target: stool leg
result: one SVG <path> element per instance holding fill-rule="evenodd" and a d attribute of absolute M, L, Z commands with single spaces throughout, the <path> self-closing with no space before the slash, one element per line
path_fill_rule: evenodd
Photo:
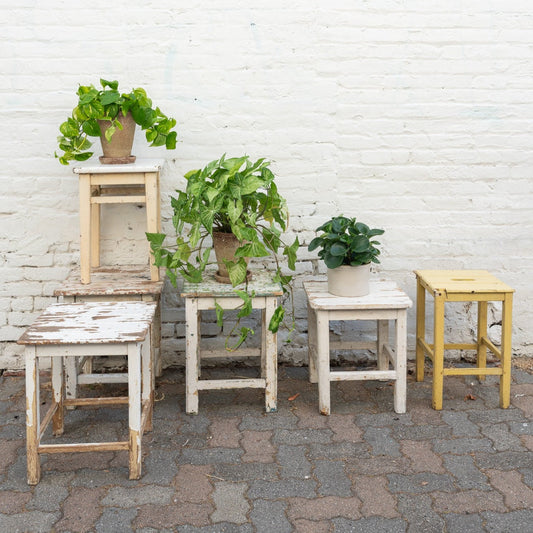
<path fill-rule="evenodd" d="M 388 370 L 389 364 L 388 356 L 384 349 L 384 345 L 389 343 L 389 320 L 377 320 L 377 362 L 378 370 Z"/>
<path fill-rule="evenodd" d="M 424 369 L 425 353 L 421 341 L 425 341 L 425 289 L 419 279 L 417 279 L 416 318 L 416 381 L 420 382 L 424 380 Z"/>
<path fill-rule="evenodd" d="M 141 375 L 141 343 L 128 343 L 128 402 L 129 414 L 128 418 L 129 430 L 129 479 L 139 479 L 141 475 Z"/>
<path fill-rule="evenodd" d="M 316 311 L 308 305 L 307 311 L 308 317 L 308 354 L 309 376 L 309 382 L 317 384 L 318 380 L 316 364 L 317 356 L 317 345 L 316 322 Z"/>
<path fill-rule="evenodd" d="M 91 212 L 90 201 L 91 197 L 90 174 L 79 174 L 79 190 L 80 212 L 80 256 L 81 278 L 81 283 L 84 284 L 90 283 L 91 246 Z"/>
<path fill-rule="evenodd" d="M 443 373 L 444 351 L 444 305 L 445 301 L 443 295 L 439 293 L 435 293 L 434 302 L 434 345 L 433 368 L 433 385 L 432 404 L 434 409 L 438 410 L 442 410 L 443 394 Z"/>
<path fill-rule="evenodd" d="M 477 331 L 477 368 L 486 368 L 487 348 L 482 339 L 487 336 L 487 318 L 488 302 L 484 301 L 478 301 L 478 308 Z M 485 375 L 478 375 L 478 381 L 485 381 Z"/>
<path fill-rule="evenodd" d="M 65 366 L 64 370 L 65 372 L 65 394 L 66 398 L 71 399 L 77 397 L 78 376 L 78 357 L 67 357 L 64 362 Z"/>
<path fill-rule="evenodd" d="M 264 362 L 265 366 L 265 404 L 266 412 L 277 412 L 277 335 L 269 330 L 268 326 L 276 308 L 276 298 L 266 298 L 266 305 L 264 314 L 265 320 L 262 333 L 265 340 Z"/>
<path fill-rule="evenodd" d="M 91 204 L 91 214 L 90 212 L 91 220 L 91 267 L 100 267 L 100 204 Z"/>
<path fill-rule="evenodd" d="M 157 173 L 145 173 L 145 186 L 146 206 L 147 228 L 147 233 L 157 233 L 160 228 L 160 222 L 158 205 L 159 205 L 158 177 Z M 159 281 L 160 278 L 159 269 L 154 263 L 154 257 L 152 252 L 150 250 L 150 265 L 151 281 Z"/>
<path fill-rule="evenodd" d="M 40 460 L 38 452 L 39 440 L 39 427 L 40 423 L 39 410 L 39 372 L 35 346 L 26 346 L 25 353 L 25 370 L 26 392 L 26 439 L 27 461 L 27 482 L 31 485 L 35 485 L 39 482 L 41 474 Z"/>
<path fill-rule="evenodd" d="M 198 302 L 196 298 L 186 298 L 186 392 L 186 413 L 191 414 L 198 414 L 198 375 L 199 353 Z"/>
<path fill-rule="evenodd" d="M 319 410 L 322 415 L 330 415 L 330 361 L 329 338 L 329 316 L 328 312 L 322 311 L 316 311 L 317 317 L 316 323 L 317 325 L 317 362 L 318 378 L 319 400 Z"/>
<path fill-rule="evenodd" d="M 64 392 L 64 380 L 63 357 L 51 357 L 52 383 L 52 391 L 53 401 L 58 405 L 52 419 L 52 423 L 53 435 L 56 436 L 62 435 L 64 431 L 64 406 L 63 402 Z"/>
<path fill-rule="evenodd" d="M 407 349 L 406 345 L 407 327 L 406 311 L 399 311 L 396 321 L 396 359 L 395 363 L 396 379 L 394 386 L 394 408 L 396 413 L 406 413 L 406 396 L 407 392 L 406 371 L 406 361 L 407 357 L 406 353 Z"/>
<path fill-rule="evenodd" d="M 501 352 L 501 358 L 502 374 L 500 378 L 500 408 L 508 408 L 510 404 L 511 369 L 512 345 L 512 315 L 513 293 L 505 293 L 502 308 L 502 329 Z"/>
<path fill-rule="evenodd" d="M 141 403 L 143 410 L 146 409 L 146 420 L 144 428 L 147 431 L 152 431 L 153 426 L 152 421 L 154 398 L 154 384 L 153 361 L 153 353 L 151 345 L 151 339 L 149 332 L 141 346 L 141 364 L 142 382 Z"/>

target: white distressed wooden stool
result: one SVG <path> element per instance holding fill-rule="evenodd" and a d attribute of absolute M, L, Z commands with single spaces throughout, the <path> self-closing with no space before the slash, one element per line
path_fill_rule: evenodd
<path fill-rule="evenodd" d="M 109 301 L 152 301 L 157 303 L 155 314 L 151 326 L 151 339 L 152 359 L 154 366 L 153 376 L 160 376 L 162 371 L 160 352 L 161 330 L 161 310 L 160 301 L 163 281 L 151 281 L 150 273 L 145 267 L 129 266 L 99 267 L 93 270 L 91 284 L 82 284 L 77 275 L 71 275 L 54 293 L 60 303 L 98 302 Z M 129 382 L 127 372 L 93 373 L 92 357 L 72 358 L 65 360 L 65 368 L 66 398 L 77 398 L 78 385 L 101 383 L 124 383 Z"/>
<path fill-rule="evenodd" d="M 81 165 L 73 168 L 74 173 L 79 174 L 80 225 L 80 252 L 81 282 L 85 284 L 91 282 L 91 268 L 100 266 L 100 205 L 105 204 L 146 203 L 146 231 L 152 233 L 160 232 L 161 228 L 160 215 L 160 193 L 159 176 L 163 161 L 138 159 L 134 163 L 117 165 L 101 164 Z M 150 266 L 151 278 L 154 282 L 159 280 L 159 268 L 153 263 L 153 255 L 150 251 Z"/>
<path fill-rule="evenodd" d="M 248 282 L 248 289 L 255 292 L 252 302 L 252 309 L 262 309 L 262 340 L 260 349 L 240 349 L 235 352 L 220 350 L 201 351 L 201 312 L 205 310 L 214 310 L 217 303 L 225 310 L 237 309 L 243 302 L 235 293 L 232 285 L 216 282 L 213 272 L 205 274 L 203 283 L 196 284 L 185 282 L 180 296 L 185 297 L 186 319 L 186 413 L 191 414 L 198 414 L 198 391 L 205 390 L 244 388 L 265 388 L 265 406 L 267 412 L 275 412 L 277 408 L 277 335 L 267 328 L 277 306 L 278 297 L 283 294 L 280 285 L 272 281 L 271 272 L 253 272 L 252 280 Z M 261 357 L 261 378 L 217 379 L 200 379 L 200 363 L 202 358 L 224 357 Z"/>
<path fill-rule="evenodd" d="M 26 419 L 28 483 L 34 485 L 39 482 L 41 473 L 39 454 L 51 453 L 129 450 L 129 479 L 138 479 L 141 474 L 141 440 L 144 431 L 151 430 L 153 405 L 152 368 L 150 344 L 150 325 L 155 312 L 156 302 L 110 302 L 99 303 L 55 304 L 46 309 L 32 326 L 28 328 L 17 343 L 25 345 L 26 375 Z M 74 356 L 128 355 L 128 397 L 65 399 L 63 361 Z M 59 437 L 64 431 L 64 407 L 69 405 L 86 406 L 103 406 L 113 404 L 128 404 L 129 440 L 111 442 L 60 444 L 42 444 L 41 440 L 48 425 L 52 420 L 53 434 Z M 39 357 L 51 357 L 52 404 L 41 422 L 40 409 Z"/>
<path fill-rule="evenodd" d="M 327 289 L 327 281 L 315 281 L 303 282 L 308 301 L 308 329 L 310 382 L 318 382 L 319 396 L 319 412 L 325 415 L 330 415 L 330 381 L 367 380 L 394 380 L 394 408 L 397 413 L 404 413 L 406 409 L 406 321 L 407 309 L 413 304 L 408 296 L 392 281 L 378 280 L 370 282 L 370 294 L 360 297 L 341 297 L 330 294 Z M 329 322 L 333 320 L 377 320 L 377 342 L 354 342 L 346 341 L 330 342 Z M 377 354 L 377 370 L 353 371 L 330 371 L 330 349 L 374 349 Z M 389 344 L 389 320 L 395 320 L 395 351 Z M 388 368 L 391 362 L 392 369 Z"/>

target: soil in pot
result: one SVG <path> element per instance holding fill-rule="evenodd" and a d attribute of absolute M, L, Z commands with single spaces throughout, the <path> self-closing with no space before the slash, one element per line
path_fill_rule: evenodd
<path fill-rule="evenodd" d="M 342 265 L 334 269 L 328 269 L 328 292 L 336 296 L 351 297 L 358 297 L 368 295 L 369 293 L 370 264 L 356 266 Z"/>
<path fill-rule="evenodd" d="M 218 266 L 218 270 L 215 275 L 215 278 L 218 282 L 223 283 L 230 284 L 231 282 L 224 260 L 235 261 L 235 251 L 242 245 L 232 233 L 213 232 L 213 244 Z M 247 271 L 247 280 L 251 280 L 251 272 Z M 249 259 L 250 258 L 245 258 L 248 265 Z"/>
<path fill-rule="evenodd" d="M 105 138 L 105 131 L 111 126 L 111 122 L 107 120 L 98 120 L 101 131 L 100 139 L 104 156 L 99 157 L 101 164 L 124 164 L 133 163 L 136 157 L 131 154 L 136 124 L 130 112 L 124 117 L 120 111 L 118 118 L 124 129 L 116 129 L 110 141 Z"/>

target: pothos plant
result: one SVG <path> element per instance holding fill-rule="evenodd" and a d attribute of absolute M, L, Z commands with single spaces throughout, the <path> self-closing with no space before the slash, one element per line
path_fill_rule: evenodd
<path fill-rule="evenodd" d="M 172 131 L 176 124 L 176 120 L 165 115 L 158 107 L 154 107 L 144 88 L 136 88 L 127 93 L 121 93 L 118 89 L 119 82 L 100 79 L 101 88 L 97 88 L 93 85 L 81 86 L 77 89 L 78 102 L 70 117 L 60 125 L 60 135 L 58 139 L 59 148 L 64 155 L 55 154 L 61 164 L 68 165 L 70 160 L 85 161 L 94 154 L 89 150 L 93 144 L 88 137 L 99 137 L 101 132 L 98 120 L 110 121 L 111 125 L 105 132 L 106 138 L 109 142 L 117 129 L 122 129 L 119 114 L 125 116 L 130 111 L 134 120 L 146 133 L 146 140 L 153 146 L 164 146 L 168 149 L 174 149 L 176 145 L 177 132 Z"/>
<path fill-rule="evenodd" d="M 269 168 L 270 162 L 263 158 L 253 162 L 246 156 L 235 158 L 226 158 L 224 154 L 220 159 L 212 161 L 200 170 L 192 170 L 184 175 L 187 182 L 185 190 L 177 190 L 177 196 L 170 199 L 173 212 L 172 222 L 175 230 L 172 246 L 164 246 L 166 235 L 161 233 L 146 233 L 157 265 L 166 268 L 170 280 L 176 286 L 178 273 L 188 282 L 201 283 L 206 268 L 212 264 L 211 257 L 213 232 L 233 233 L 240 244 L 236 251 L 234 260 L 225 260 L 231 284 L 236 287 L 244 283 L 244 287 L 233 291 L 244 301 L 237 315 L 237 322 L 226 340 L 226 348 L 233 351 L 254 331 L 242 326 L 235 346 L 229 346 L 229 338 L 237 329 L 242 318 L 250 315 L 252 311 L 251 300 L 254 296 L 254 292 L 248 290 L 246 258 L 272 257 L 275 262 L 274 281 L 280 283 L 284 293 L 290 296 L 292 306 L 292 276 L 283 271 L 281 259 L 285 257 L 289 269 L 294 271 L 299 245 L 298 237 L 290 245 L 283 240 L 282 235 L 287 229 L 289 216 L 285 199 L 279 194 L 275 181 L 275 176 Z M 271 332 L 277 332 L 284 319 L 284 307 L 278 306 L 268 326 Z M 222 327 L 224 311 L 216 304 L 217 323 Z"/>
<path fill-rule="evenodd" d="M 376 246 L 381 244 L 372 238 L 384 233 L 384 229 L 371 229 L 365 223 L 357 222 L 356 218 L 349 218 L 342 215 L 331 219 L 317 228 L 315 232 L 323 232 L 310 242 L 308 250 L 313 251 L 319 247 L 318 257 L 323 260 L 329 269 L 334 269 L 342 265 L 357 266 L 372 263 L 380 263 L 378 258 L 380 251 Z"/>

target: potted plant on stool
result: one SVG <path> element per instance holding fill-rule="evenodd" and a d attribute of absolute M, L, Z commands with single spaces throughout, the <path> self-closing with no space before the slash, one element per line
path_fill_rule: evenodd
<path fill-rule="evenodd" d="M 342 215 L 331 219 L 315 230 L 323 233 L 313 239 L 308 247 L 309 252 L 319 248 L 318 257 L 323 260 L 328 269 L 328 291 L 333 295 L 352 297 L 363 296 L 369 293 L 369 279 L 371 263 L 379 263 L 380 250 L 376 247 L 380 243 L 372 238 L 384 233 L 384 229 L 370 229 L 366 224 L 356 221 L 356 218 L 349 218 Z"/>
<path fill-rule="evenodd" d="M 248 263 L 251 258 L 273 257 L 275 264 L 274 281 L 279 282 L 285 293 L 291 293 L 292 276 L 283 273 L 279 254 L 286 256 L 289 269 L 294 270 L 299 241 L 297 237 L 290 245 L 283 241 L 282 234 L 287 228 L 289 217 L 285 199 L 278 192 L 274 175 L 269 168 L 270 162 L 264 159 L 251 162 L 248 156 L 226 159 L 225 154 L 219 159 L 211 162 L 200 170 L 192 170 L 185 175 L 187 185 L 185 190 L 177 190 L 178 196 L 170 199 L 173 212 L 172 220 L 175 230 L 175 246 L 164 247 L 165 233 L 147 233 L 157 266 L 164 266 L 172 283 L 176 286 L 176 275 L 180 274 L 185 279 L 193 283 L 201 283 L 206 268 L 212 263 L 210 258 L 214 243 L 218 266 L 215 278 L 222 283 L 230 283 L 234 287 L 244 283 L 253 275 L 248 269 Z M 251 314 L 251 309 L 247 312 L 247 301 L 251 296 L 245 288 L 236 292 L 244 301 L 239 319 Z M 284 311 L 281 305 L 276 311 L 269 327 L 274 333 L 283 320 Z M 240 343 L 247 337 L 246 328 L 242 328 Z M 223 311 L 218 310 L 220 320 Z"/>
<path fill-rule="evenodd" d="M 118 89 L 118 81 L 109 81 L 101 79 L 102 90 L 91 85 L 78 87 L 78 103 L 70 117 L 59 126 L 61 134 L 58 138 L 59 148 L 64 155 L 55 154 L 61 164 L 68 165 L 71 160 L 84 161 L 92 156 L 93 152 L 89 150 L 93 144 L 88 137 L 100 137 L 104 154 L 99 160 L 105 164 L 121 164 L 135 162 L 135 157 L 131 153 L 136 123 L 146 132 L 146 138 L 151 146 L 164 146 L 168 149 L 175 149 L 177 133 L 173 130 L 177 120 L 167 117 L 158 107 L 154 108 L 144 89 L 136 88 L 127 93 L 120 93 Z"/>

